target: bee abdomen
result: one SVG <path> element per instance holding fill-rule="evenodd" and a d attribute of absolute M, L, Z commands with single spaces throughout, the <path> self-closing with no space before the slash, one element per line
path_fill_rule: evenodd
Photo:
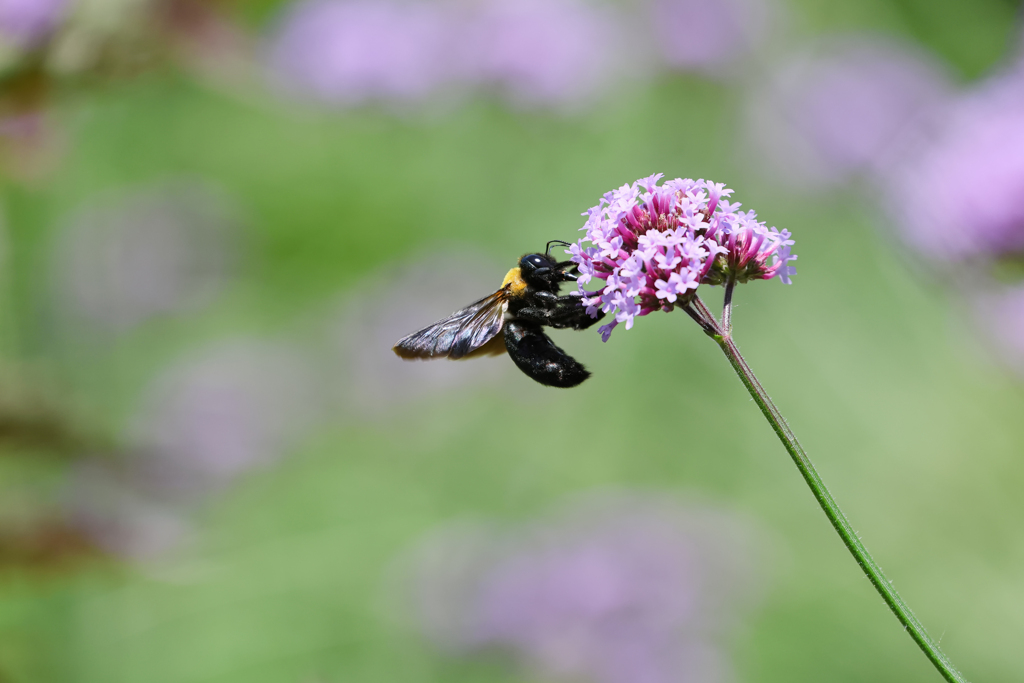
<path fill-rule="evenodd" d="M 504 337 L 507 351 L 520 370 L 536 381 L 544 385 L 562 388 L 569 388 L 577 386 L 587 379 L 590 375 L 583 365 L 560 349 L 543 331 L 539 324 L 518 320 L 510 320 L 505 322 Z"/>

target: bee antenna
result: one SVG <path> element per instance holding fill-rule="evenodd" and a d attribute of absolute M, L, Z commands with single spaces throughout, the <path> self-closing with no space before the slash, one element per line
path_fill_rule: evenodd
<path fill-rule="evenodd" d="M 552 244 L 558 244 L 566 247 L 570 246 L 570 243 L 560 240 L 552 240 L 547 243 L 546 248 L 545 254 L 549 256 L 550 249 Z"/>

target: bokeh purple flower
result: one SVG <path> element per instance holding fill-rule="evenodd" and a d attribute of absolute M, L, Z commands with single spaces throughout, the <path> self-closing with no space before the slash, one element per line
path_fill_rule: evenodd
<path fill-rule="evenodd" d="M 454 655 L 494 649 L 506 652 L 531 673 L 544 679 L 604 683 L 671 683 L 691 680 L 706 683 L 730 679 L 730 667 L 720 641 L 735 616 L 752 603 L 755 574 L 749 529 L 735 517 L 703 507 L 686 507 L 664 496 L 619 494 L 591 497 L 574 503 L 550 517 L 511 531 L 468 525 L 455 526 L 424 541 L 414 557 L 413 601 L 419 626 L 431 640 Z"/>
<path fill-rule="evenodd" d="M 579 265 L 579 291 L 592 317 L 600 310 L 614 314 L 614 321 L 599 328 L 605 342 L 619 323 L 630 329 L 635 318 L 659 310 L 670 311 L 689 302 L 700 284 L 720 285 L 731 279 L 737 282 L 777 277 L 788 285 L 796 269 L 788 264 L 797 258 L 791 251 L 790 231 L 769 228 L 751 211 L 740 211 L 741 204 L 726 201 L 733 191 L 710 181 L 675 178 L 657 186 L 663 174 L 656 174 L 606 193 L 599 204 L 584 213 L 586 236 L 570 247 L 571 260 Z M 586 285 L 594 278 L 606 281 L 604 286 L 589 292 Z"/>
<path fill-rule="evenodd" d="M 748 121 L 755 143 L 771 162 L 771 173 L 797 187 L 815 187 L 842 182 L 859 173 L 871 173 L 890 162 L 953 95 L 949 78 L 937 60 L 910 45 L 877 36 L 836 36 L 800 57 L 793 58 L 749 98 Z"/>
<path fill-rule="evenodd" d="M 769 4 L 764 0 L 648 0 L 650 30 L 655 37 L 661 58 L 670 68 L 707 73 L 714 73 L 746 56 L 766 36 L 771 16 Z"/>
<path fill-rule="evenodd" d="M 452 76 L 450 19 L 439 5 L 419 2 L 393 2 L 386 0 L 302 0 L 289 7 L 270 41 L 268 61 L 272 76 L 282 91 L 328 104 L 351 105 L 377 100 L 413 101 L 423 98 Z"/>
<path fill-rule="evenodd" d="M 993 78 L 967 93 L 949 107 L 937 133 L 894 167 L 880 180 L 909 246 L 925 256 L 942 261 L 958 261 L 982 258 L 1018 257 L 1024 254 L 1024 75 L 1012 72 Z"/>
<path fill-rule="evenodd" d="M 140 454 L 135 468 L 152 490 L 188 496 L 224 485 L 247 470 L 268 465 L 284 455 L 291 444 L 318 418 L 319 396 L 314 372 L 302 354 L 286 346 L 256 341 L 225 343 L 169 367 L 146 392 L 132 427 L 131 440 Z"/>
<path fill-rule="evenodd" d="M 467 77 L 484 85 L 492 85 L 504 92 L 515 102 L 525 104 L 572 104 L 595 94 L 608 83 L 616 60 L 616 26 L 610 15 L 599 11 L 592 5 L 575 0 L 485 0 L 466 17 L 464 33 L 459 39 L 461 63 Z"/>
<path fill-rule="evenodd" d="M 350 106 L 372 101 L 420 101 L 447 86 L 491 86 L 517 103 L 529 105 L 561 105 L 579 101 L 605 87 L 616 64 L 615 23 L 608 14 L 577 0 L 484 0 L 466 5 L 382 0 L 303 0 L 289 8 L 269 43 L 269 64 L 273 78 L 283 92 L 329 104 Z"/>
<path fill-rule="evenodd" d="M 209 301 L 225 284 L 233 268 L 239 221 L 230 202 L 206 185 L 190 181 L 174 181 L 153 186 L 90 204 L 69 217 L 57 238 L 53 264 L 55 293 L 62 310 L 100 329 L 122 332 L 157 316 L 177 314 L 193 310 Z"/>
<path fill-rule="evenodd" d="M 223 342 L 170 365 L 144 390 L 137 413 L 132 417 L 121 450 L 81 461 L 73 468 L 64 487 L 62 502 L 67 518 L 106 551 L 133 561 L 155 561 L 174 550 L 191 536 L 189 512 L 247 472 L 264 468 L 281 458 L 321 418 L 323 402 L 313 369 L 304 354 L 287 345 L 257 340 Z"/>
<path fill-rule="evenodd" d="M 22 48 L 31 47 L 51 33 L 63 19 L 68 9 L 68 0 L 0 0 L 0 38 L 5 39 Z"/>

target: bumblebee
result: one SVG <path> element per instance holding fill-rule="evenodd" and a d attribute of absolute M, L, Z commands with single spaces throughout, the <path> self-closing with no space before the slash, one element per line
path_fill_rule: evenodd
<path fill-rule="evenodd" d="M 443 319 L 398 341 L 392 350 L 403 359 L 431 359 L 445 357 L 453 360 L 506 353 L 527 376 L 544 385 L 565 388 L 577 386 L 591 375 L 584 366 L 560 349 L 543 331 L 543 327 L 585 329 L 597 322 L 604 314 L 594 318 L 587 314 L 578 295 L 559 296 L 560 283 L 577 280 L 576 265 L 570 261 L 559 262 L 549 254 L 552 244 L 569 245 L 559 240 L 547 243 L 545 253 L 530 253 L 521 257 L 517 266 L 509 270 L 498 290 Z"/>

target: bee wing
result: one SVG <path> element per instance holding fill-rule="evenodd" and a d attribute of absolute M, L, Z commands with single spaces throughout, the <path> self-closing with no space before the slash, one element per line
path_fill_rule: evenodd
<path fill-rule="evenodd" d="M 482 347 L 498 335 L 502 328 L 508 303 L 506 290 L 502 289 L 454 313 L 448 317 L 399 340 L 393 348 L 395 353 L 404 359 L 427 359 L 441 357 L 459 359 Z"/>

